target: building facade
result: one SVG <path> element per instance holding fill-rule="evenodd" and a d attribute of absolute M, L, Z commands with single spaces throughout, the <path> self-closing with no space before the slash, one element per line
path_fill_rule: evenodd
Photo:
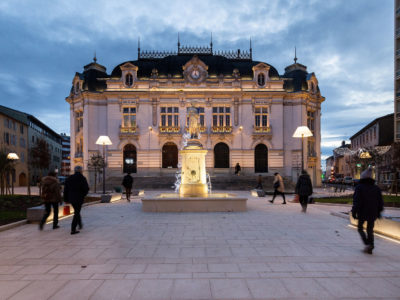
<path fill-rule="evenodd" d="M 9 187 L 13 181 L 14 186 L 26 186 L 28 182 L 28 166 L 27 162 L 28 156 L 28 125 L 25 116 L 16 111 L 0 105 L 0 149 L 6 153 L 15 153 L 18 155 L 19 159 L 14 162 L 14 167 L 12 173 L 7 175 L 6 182 Z"/>
<path fill-rule="evenodd" d="M 62 176 L 69 176 L 70 174 L 70 136 L 68 136 L 64 133 L 65 134 L 61 134 L 62 151 L 61 164 L 61 169 L 59 174 Z"/>
<path fill-rule="evenodd" d="M 212 46 L 199 48 L 181 47 L 178 41 L 178 52 L 143 52 L 138 48 L 138 60 L 121 63 L 109 73 L 95 60 L 84 67 L 83 73 L 76 73 L 72 81 L 72 88 L 66 100 L 70 105 L 71 166 L 80 165 L 88 173 L 88 161 L 92 154 L 102 153 L 102 146 L 95 143 L 100 134 L 110 136 L 113 145 L 106 147 L 107 177 L 121 177 L 123 173 L 129 172 L 137 176 L 158 175 L 175 172 L 180 164 L 179 150 L 184 142 L 182 136 L 187 126 L 187 109 L 194 105 L 200 114 L 201 143 L 208 152 L 206 156 L 206 169 L 211 175 L 221 173 L 233 173 L 234 166 L 239 163 L 244 174 L 271 173 L 278 172 L 295 180 L 300 172 L 302 147 L 300 139 L 291 137 L 298 126 L 308 125 L 314 136 L 304 140 L 304 162 L 315 184 L 320 184 L 320 116 L 321 104 L 325 99 L 320 92 L 317 79 L 314 73 L 308 73 L 306 66 L 296 62 L 286 68 L 282 76 L 271 64 L 252 60 L 252 51 L 214 52 Z"/>
<path fill-rule="evenodd" d="M 62 152 L 61 147 L 61 136 L 55 132 L 42 122 L 32 115 L 2 106 L 0 106 L 0 113 L 5 116 L 5 121 L 1 123 L 6 127 L 7 118 L 9 118 L 7 130 L 4 129 L 4 140 L 3 140 L 5 148 L 11 150 L 16 150 L 20 158 L 16 164 L 16 166 L 24 166 L 23 172 L 21 170 L 21 180 L 19 176 L 17 173 L 18 180 L 16 177 L 17 186 L 22 185 L 26 185 L 29 177 L 30 184 L 36 185 L 42 176 L 47 174 L 50 170 L 61 169 L 61 156 Z M 31 150 L 37 143 L 41 139 L 47 142 L 50 155 L 50 164 L 48 169 L 39 170 L 39 169 L 33 167 L 29 161 L 30 157 L 29 156 Z M 10 146 L 7 142 L 7 134 L 9 134 L 9 140 Z M 23 127 L 16 128 L 23 123 Z M 27 176 L 25 181 L 24 176 Z M 19 149 L 15 147 L 18 145 Z"/>
<path fill-rule="evenodd" d="M 360 158 L 357 164 L 354 166 L 352 171 L 355 178 L 359 178 L 361 170 L 363 167 L 364 162 L 373 164 L 375 170 L 374 175 L 378 182 L 384 181 L 393 172 L 392 159 L 393 151 L 391 150 L 394 140 L 394 114 L 393 113 L 381 117 L 374 120 L 365 126 L 350 138 L 351 142 L 351 148 L 353 157 L 356 156 Z M 352 158 L 349 155 L 349 161 L 350 163 Z"/>

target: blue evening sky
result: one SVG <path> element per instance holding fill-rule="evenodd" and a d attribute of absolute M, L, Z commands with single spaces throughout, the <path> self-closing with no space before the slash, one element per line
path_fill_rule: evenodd
<path fill-rule="evenodd" d="M 57 132 L 69 132 L 69 106 L 64 100 L 69 93 L 74 73 L 83 71 L 83 66 L 91 62 L 95 51 L 100 64 L 104 65 L 109 73 L 119 63 L 137 58 L 137 39 L 141 38 L 141 48 L 145 50 L 175 50 L 178 31 L 183 45 L 207 45 L 213 32 L 214 48 L 222 50 L 248 49 L 250 36 L 253 42 L 253 59 L 266 62 L 274 66 L 280 74 L 284 74 L 284 68 L 293 62 L 295 45 L 299 62 L 307 66 L 309 72 L 316 72 L 321 92 L 327 99 L 322 105 L 322 158 L 332 154 L 333 149 L 375 118 L 393 112 L 393 81 L 394 7 L 392 0 L 263 0 L 239 1 L 235 0 L 167 1 L 98 0 L 94 1 L 10 0 L 1 0 L 0 8 L 0 104 L 33 114 Z"/>

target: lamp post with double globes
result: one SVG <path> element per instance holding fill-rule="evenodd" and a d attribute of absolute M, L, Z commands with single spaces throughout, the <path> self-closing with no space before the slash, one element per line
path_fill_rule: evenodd
<path fill-rule="evenodd" d="M 304 170 L 304 137 L 308 137 L 313 136 L 312 132 L 310 130 L 307 126 L 298 126 L 296 130 L 293 135 L 294 138 L 301 138 L 301 169 Z"/>
<path fill-rule="evenodd" d="M 99 136 L 99 137 L 96 142 L 97 145 L 102 145 L 103 147 L 103 194 L 105 194 L 105 167 L 106 163 L 105 148 L 106 145 L 112 145 L 112 143 L 109 137 L 107 136 Z"/>
<path fill-rule="evenodd" d="M 11 161 L 12 168 L 11 175 L 11 180 L 12 192 L 12 196 L 14 193 L 14 180 L 15 176 L 14 167 L 14 161 L 18 160 L 19 158 L 17 154 L 15 153 L 8 153 L 7 158 L 7 159 Z"/>

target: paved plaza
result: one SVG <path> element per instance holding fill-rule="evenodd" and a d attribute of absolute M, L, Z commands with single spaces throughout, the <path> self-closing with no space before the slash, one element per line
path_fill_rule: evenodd
<path fill-rule="evenodd" d="M 251 197 L 249 192 L 236 192 L 249 198 L 247 212 L 233 213 L 143 213 L 139 197 L 130 203 L 123 201 L 106 204 L 96 204 L 82 208 L 84 227 L 79 235 L 70 235 L 71 217 L 60 221 L 61 228 L 53 231 L 48 224 L 42 232 L 35 223 L 0 232 L 0 299 L 24 300 L 59 299 L 293 299 L 400 299 L 400 244 L 377 236 L 374 255 L 363 254 L 361 241 L 356 230 L 348 225 L 349 221 L 330 213 L 348 211 L 350 207 L 323 205 L 310 205 L 306 214 L 300 213 L 300 205 L 293 203 L 282 205 L 279 197 L 272 205 L 268 201 L 272 197 L 258 198 Z M 146 191 L 146 195 L 154 195 L 160 192 Z"/>

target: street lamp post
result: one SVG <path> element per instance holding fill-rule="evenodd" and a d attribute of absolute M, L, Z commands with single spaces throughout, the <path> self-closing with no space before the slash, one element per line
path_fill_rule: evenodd
<path fill-rule="evenodd" d="M 97 145 L 102 145 L 103 147 L 103 194 L 105 194 L 105 167 L 106 163 L 105 150 L 105 146 L 108 145 L 112 145 L 112 143 L 109 137 L 107 136 L 99 136 L 99 137 L 96 142 Z"/>
<path fill-rule="evenodd" d="M 304 145 L 303 140 L 304 142 L 304 137 L 308 137 L 313 136 L 312 132 L 310 130 L 307 126 L 298 126 L 296 130 L 293 135 L 293 137 L 297 138 L 301 138 L 301 164 L 302 162 L 301 167 L 303 171 L 304 169 Z"/>
<path fill-rule="evenodd" d="M 9 160 L 11 160 L 12 164 L 11 180 L 12 192 L 12 196 L 14 193 L 14 172 L 15 174 L 14 169 L 14 161 L 19 159 L 18 155 L 15 153 L 8 153 L 7 158 Z"/>

